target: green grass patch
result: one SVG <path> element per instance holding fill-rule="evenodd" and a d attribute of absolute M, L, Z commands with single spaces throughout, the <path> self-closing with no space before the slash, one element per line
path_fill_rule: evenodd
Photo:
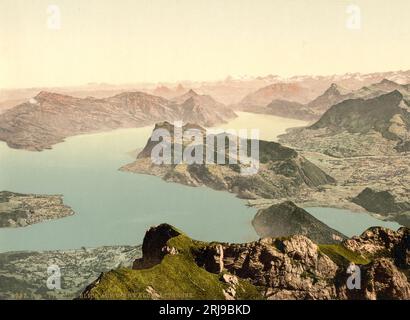
<path fill-rule="evenodd" d="M 194 258 L 194 252 L 204 246 L 207 243 L 192 240 L 183 233 L 167 241 L 167 246 L 174 247 L 179 251 L 177 255 L 166 255 L 160 264 L 148 269 L 135 270 L 123 268 L 111 271 L 103 275 L 100 281 L 91 291 L 91 297 L 95 299 L 151 299 L 151 295 L 146 291 L 149 286 L 158 294 L 160 299 L 225 299 L 222 290 L 229 286 L 220 280 L 220 275 L 211 273 L 196 265 Z M 248 281 L 239 279 L 239 284 L 236 290 L 238 299 L 262 299 L 262 296 L 258 288 L 249 283 Z"/>
<path fill-rule="evenodd" d="M 370 260 L 346 248 L 340 244 L 332 244 L 330 245 L 319 245 L 319 249 L 322 253 L 326 255 L 334 262 L 339 265 L 347 265 L 352 262 L 358 265 L 365 265 L 371 262 Z"/>

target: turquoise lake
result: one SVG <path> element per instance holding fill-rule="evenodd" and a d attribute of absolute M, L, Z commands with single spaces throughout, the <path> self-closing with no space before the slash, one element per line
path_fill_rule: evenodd
<path fill-rule="evenodd" d="M 63 194 L 65 203 L 73 208 L 76 214 L 65 218 L 41 223 L 22 228 L 0 228 L 0 251 L 71 249 L 75 248 L 122 244 L 140 244 L 148 227 L 165 222 L 169 223 L 183 230 L 195 239 L 234 242 L 241 242 L 254 240 L 258 238 L 251 225 L 251 221 L 257 210 L 246 206 L 246 201 L 237 198 L 232 194 L 203 187 L 196 188 L 165 182 L 158 177 L 121 172 L 117 170 L 123 165 L 133 161 L 135 150 L 143 147 L 151 133 L 153 126 L 141 128 L 116 130 L 110 132 L 84 135 L 72 137 L 48 150 L 40 152 L 33 152 L 9 148 L 4 142 L 0 142 L 0 190 L 7 190 L 15 192 L 47 194 Z M 367 215 L 321 208 L 312 208 L 308 210 L 319 219 L 347 235 L 357 234 L 372 225 L 385 225 L 397 229 L 398 224 L 382 222 Z M 249 128 L 261 128 L 261 138 L 273 140 L 288 127 L 303 126 L 305 122 L 271 116 L 239 113 L 239 117 L 222 127 L 236 129 L 243 128 L 245 123 L 253 123 Z"/>
<path fill-rule="evenodd" d="M 356 235 L 359 235 L 368 228 L 372 226 L 381 226 L 396 230 L 402 226 L 395 222 L 382 221 L 364 212 L 352 212 L 348 210 L 334 208 L 314 207 L 311 208 L 305 208 L 309 213 L 319 220 L 325 223 L 330 227 L 344 234 L 349 237 Z"/>

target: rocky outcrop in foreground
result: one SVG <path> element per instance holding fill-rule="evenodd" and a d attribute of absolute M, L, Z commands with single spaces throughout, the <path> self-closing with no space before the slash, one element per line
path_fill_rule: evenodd
<path fill-rule="evenodd" d="M 303 235 L 308 237 L 316 243 L 324 244 L 339 243 L 347 237 L 339 232 L 331 228 L 319 220 L 303 209 L 298 207 L 292 201 L 287 201 L 282 203 L 273 205 L 266 209 L 259 210 L 253 219 L 252 224 L 260 238 L 271 237 L 285 237 L 297 234 Z"/>
<path fill-rule="evenodd" d="M 0 227 L 22 227 L 48 220 L 62 218 L 68 216 L 73 215 L 74 211 L 68 206 L 63 204 L 63 200 L 61 195 L 48 195 L 26 194 L 17 193 L 6 191 L 0 191 Z"/>
<path fill-rule="evenodd" d="M 135 261 L 132 269 L 123 268 L 104 273 L 81 294 L 81 299 L 410 299 L 410 284 L 407 277 L 409 271 L 410 229 L 404 228 L 394 231 L 382 228 L 371 228 L 358 237 L 354 237 L 336 245 L 317 245 L 305 236 L 296 235 L 285 238 L 265 238 L 258 241 L 243 244 L 209 243 L 192 240 L 182 232 L 167 224 L 163 224 L 149 229 L 144 239 L 143 257 Z M 354 281 L 349 281 L 355 268 Z M 354 283 L 354 289 L 349 283 Z"/>

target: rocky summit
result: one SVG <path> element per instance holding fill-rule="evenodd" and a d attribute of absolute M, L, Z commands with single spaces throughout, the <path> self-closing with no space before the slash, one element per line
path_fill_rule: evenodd
<path fill-rule="evenodd" d="M 322 114 L 333 105 L 338 103 L 346 99 L 346 95 L 347 90 L 340 86 L 334 83 L 332 83 L 330 87 L 321 95 L 316 98 L 307 104 L 307 107 L 314 112 L 317 116 Z"/>
<path fill-rule="evenodd" d="M 395 231 L 382 228 L 372 228 L 366 231 L 360 236 L 348 239 L 339 244 L 318 245 L 305 236 L 300 235 L 278 238 L 264 238 L 254 242 L 239 244 L 220 243 L 216 242 L 209 243 L 193 240 L 177 229 L 167 224 L 163 224 L 147 230 L 143 246 L 143 257 L 136 260 L 132 269 L 122 268 L 103 273 L 99 278 L 88 286 L 81 295 L 81 299 L 274 299 L 410 299 L 409 269 L 410 242 L 410 231 L 407 227 Z M 350 281 L 352 267 L 356 268 L 354 282 Z"/>

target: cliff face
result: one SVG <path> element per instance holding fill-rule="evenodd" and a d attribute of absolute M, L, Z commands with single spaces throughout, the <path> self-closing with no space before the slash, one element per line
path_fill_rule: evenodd
<path fill-rule="evenodd" d="M 406 276 L 410 268 L 409 259 L 409 229 L 403 228 L 396 232 L 381 228 L 368 229 L 361 237 L 355 237 L 337 245 L 318 245 L 302 235 L 297 235 L 286 238 L 265 238 L 258 241 L 243 244 L 209 243 L 195 241 L 171 226 L 165 224 L 150 229 L 144 240 L 144 246 L 149 251 L 144 251 L 142 259 L 135 260 L 133 269 L 119 269 L 104 273 L 81 294 L 82 299 L 165 299 L 169 298 L 180 299 L 321 299 L 410 299 L 410 284 Z M 347 270 L 352 263 L 360 267 L 360 288 L 349 289 L 347 285 Z M 185 292 L 188 296 L 180 296 Z"/>
<path fill-rule="evenodd" d="M 347 238 L 346 236 L 328 226 L 322 222 L 315 218 L 302 208 L 297 207 L 294 203 L 288 201 L 279 204 L 273 205 L 266 209 L 259 210 L 251 222 L 253 226 L 260 237 L 285 237 L 297 234 L 306 236 L 317 243 L 325 244 L 338 243 Z"/>
<path fill-rule="evenodd" d="M 226 164 L 154 164 L 151 158 L 151 152 L 158 143 L 150 138 L 145 147 L 140 153 L 135 161 L 122 167 L 121 170 L 154 175 L 162 177 L 165 181 L 176 182 L 192 186 L 199 186 L 204 185 L 219 190 L 225 190 L 236 194 L 242 198 L 279 198 L 291 196 L 296 194 L 305 188 L 316 188 L 324 184 L 330 184 L 336 181 L 315 165 L 301 156 L 294 150 L 283 146 L 275 142 L 259 141 L 259 157 L 260 165 L 256 174 L 250 175 L 241 175 L 241 168 L 247 167 L 238 158 L 238 164 L 228 164 L 228 156 L 237 157 L 237 155 L 230 155 L 226 152 Z M 174 128 L 172 124 L 165 122 L 156 125 L 155 129 L 165 128 L 171 135 L 171 149 L 174 149 Z M 183 126 L 183 132 L 191 127 L 204 132 L 206 130 L 197 125 L 190 124 Z M 229 145 L 227 141 L 220 149 L 216 144 L 214 151 L 215 156 L 223 149 L 227 150 Z M 215 139 L 215 135 L 208 135 L 206 139 Z M 204 145 L 200 145 L 204 155 L 206 150 Z M 185 151 L 185 141 L 183 148 Z"/>

